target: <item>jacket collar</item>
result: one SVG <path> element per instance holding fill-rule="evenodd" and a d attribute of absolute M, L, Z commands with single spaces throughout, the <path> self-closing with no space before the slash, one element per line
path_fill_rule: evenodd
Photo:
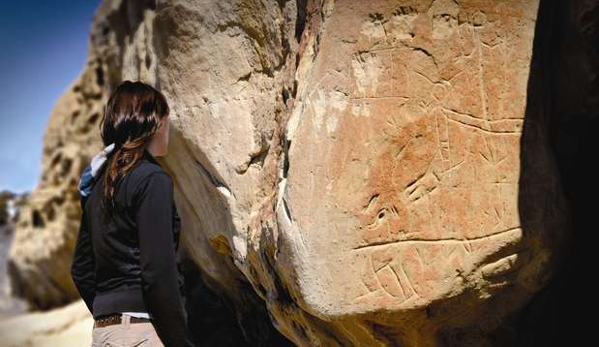
<path fill-rule="evenodd" d="M 92 158 L 91 163 L 86 166 L 81 175 L 78 185 L 78 191 L 82 197 L 88 196 L 91 192 L 94 183 L 105 165 L 108 154 L 114 149 L 114 144 L 111 144 L 106 147 L 99 153 Z M 145 148 L 141 159 L 145 159 L 162 167 L 162 166 L 152 154 Z"/>
<path fill-rule="evenodd" d="M 143 156 L 143 158 L 147 159 L 149 161 L 158 165 L 162 167 L 162 166 L 154 156 L 146 149 L 144 149 Z"/>
<path fill-rule="evenodd" d="M 90 163 L 84 169 L 80 177 L 78 185 L 78 190 L 81 196 L 84 197 L 89 195 L 92 189 L 93 184 L 98 176 L 101 170 L 104 166 L 107 160 L 108 155 L 112 152 L 115 147 L 115 143 L 112 143 L 107 146 L 103 148 L 100 152 L 93 156 Z"/>

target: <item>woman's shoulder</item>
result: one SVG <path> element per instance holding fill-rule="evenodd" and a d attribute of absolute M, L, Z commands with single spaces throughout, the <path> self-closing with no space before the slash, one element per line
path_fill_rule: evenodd
<path fill-rule="evenodd" d="M 170 176 L 164 168 L 159 165 L 143 159 L 130 171 L 130 179 L 133 183 L 140 182 L 144 181 L 150 177 L 156 175 L 165 176 L 165 178 L 170 180 Z"/>
<path fill-rule="evenodd" d="M 172 181 L 170 176 L 166 170 L 158 164 L 142 159 L 129 173 L 127 188 L 128 192 L 127 196 L 133 197 L 146 188 L 151 184 L 163 184 L 172 186 Z"/>

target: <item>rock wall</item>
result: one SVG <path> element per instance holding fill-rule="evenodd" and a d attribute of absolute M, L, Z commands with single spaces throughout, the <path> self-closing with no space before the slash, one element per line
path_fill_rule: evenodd
<path fill-rule="evenodd" d="M 406 1 L 401 3 L 344 1 L 326 9 L 324 23 L 319 26 L 318 49 L 303 67 L 300 61 L 298 96 L 287 127 L 289 169 L 280 188 L 281 204 L 276 214 L 283 247 L 279 257 L 291 259 L 293 274 L 280 271 L 303 310 L 330 323 L 316 336 L 323 336 L 325 328 L 336 337 L 324 345 L 403 345 L 410 346 L 483 344 L 479 338 L 497 329 L 503 318 L 521 307 L 549 280 L 568 235 L 567 212 L 555 162 L 547 145 L 547 129 L 533 99 L 527 105 L 527 91 L 538 2 L 508 1 L 485 3 L 462 1 Z M 537 197 L 544 196 L 546 204 L 540 205 Z M 321 339 L 307 335 L 312 344 Z M 303 339 L 298 332 L 294 341 Z"/>
<path fill-rule="evenodd" d="M 160 159 L 175 181 L 175 198 L 183 224 L 182 241 L 190 275 L 200 278 L 193 293 L 190 324 L 208 345 L 222 345 L 200 321 L 214 313 L 202 299 L 210 295 L 222 301 L 239 327 L 239 340 L 229 340 L 230 345 L 367 346 L 481 346 L 517 338 L 505 325 L 557 275 L 571 241 L 570 216 L 551 142 L 551 115 L 544 106 L 548 96 L 533 82 L 546 71 L 538 55 L 540 32 L 549 30 L 549 24 L 537 25 L 539 1 L 509 0 L 486 2 L 470 0 L 391 1 L 326 0 L 135 1 L 105 0 L 96 11 L 91 31 L 87 67 L 57 103 L 45 135 L 42 179 L 17 228 L 17 239 L 10 254 L 14 290 L 42 308 L 55 306 L 78 297 L 67 274 L 79 220 L 76 180 L 89 158 L 101 148 L 98 125 L 104 103 L 121 80 L 141 80 L 163 91 L 172 108 L 169 156 Z M 558 7 L 546 10 L 548 16 L 560 14 Z M 582 31 L 592 40 L 593 30 Z"/>
<path fill-rule="evenodd" d="M 30 346 L 34 347 L 43 346 L 60 346 L 64 347 L 87 346 L 91 345 L 92 341 L 92 337 L 91 333 L 93 326 L 93 320 L 84 302 L 80 300 L 64 306 L 43 312 L 33 312 L 0 320 L 0 335 L 2 338 L 1 346 L 6 347 L 11 347 Z"/>
<path fill-rule="evenodd" d="M 77 185 L 80 174 L 93 155 L 102 148 L 97 134 L 102 108 L 100 101 L 102 94 L 96 82 L 96 72 L 87 68 L 67 89 L 57 102 L 50 116 L 43 140 L 42 168 L 36 189 L 29 194 L 28 201 L 21 209 L 15 228 L 15 233 L 8 257 L 8 273 L 11 279 L 11 294 L 27 299 L 33 309 L 46 309 L 68 303 L 78 295 L 70 275 L 70 266 L 81 215 Z"/>

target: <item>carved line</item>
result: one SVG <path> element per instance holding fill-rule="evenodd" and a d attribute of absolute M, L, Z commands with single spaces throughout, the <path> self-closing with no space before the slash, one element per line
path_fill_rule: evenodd
<path fill-rule="evenodd" d="M 490 234 L 477 237 L 460 239 L 458 238 L 429 239 L 413 239 L 399 240 L 375 243 L 364 245 L 358 246 L 351 249 L 358 250 L 375 247 L 403 243 L 442 243 L 446 244 L 451 243 L 456 243 L 464 245 L 472 241 L 478 241 L 490 238 L 501 235 L 514 230 L 520 229 L 520 226 L 515 226 L 517 227 L 510 228 Z"/>
<path fill-rule="evenodd" d="M 501 134 L 512 135 L 516 135 L 521 134 L 521 131 L 496 131 L 484 129 L 475 125 L 469 124 L 458 120 L 453 118 L 447 117 L 448 119 L 465 126 L 473 128 L 491 134 L 498 135 L 496 134 L 503 135 Z"/>
<path fill-rule="evenodd" d="M 399 269 L 405 278 L 408 284 L 408 285 L 412 291 L 412 295 L 409 296 L 412 297 L 413 295 L 420 296 L 415 289 L 410 280 L 410 279 L 405 270 L 402 263 L 400 261 L 399 264 Z"/>
<path fill-rule="evenodd" d="M 403 96 L 375 96 L 373 97 L 352 97 L 348 99 L 351 101 L 356 100 L 360 101 L 361 100 L 369 100 L 374 99 L 372 100 L 379 99 L 398 99 L 407 100 L 410 98 Z"/>
<path fill-rule="evenodd" d="M 460 112 L 456 110 L 450 108 L 442 107 L 442 110 L 447 112 L 456 114 L 456 115 L 469 118 L 477 122 L 481 122 L 488 126 L 492 124 L 493 123 L 498 123 L 503 122 L 510 121 L 518 123 L 522 123 L 524 120 L 523 118 L 511 117 L 502 118 L 498 119 L 493 119 L 491 120 L 477 117 L 469 113 Z M 448 117 L 445 113 L 446 117 Z"/>
<path fill-rule="evenodd" d="M 481 38 L 478 30 L 474 28 L 474 31 L 477 35 L 478 46 L 479 74 L 479 79 L 480 81 L 479 86 L 481 98 L 482 106 L 482 110 L 485 120 L 488 120 L 487 99 L 487 95 L 485 91 L 486 87 L 484 81 L 483 63 Z"/>
<path fill-rule="evenodd" d="M 425 266 L 424 259 L 420 253 L 419 249 L 417 248 L 419 247 L 414 247 L 414 249 L 415 249 L 418 256 L 418 259 L 420 263 L 422 268 L 426 267 Z"/>
<path fill-rule="evenodd" d="M 399 286 L 401 289 L 403 295 L 406 299 L 409 298 L 403 285 L 402 281 L 397 273 L 394 268 L 394 267 L 389 264 L 388 265 L 389 267 L 393 273 L 394 274 Z M 392 296 L 396 296 L 391 293 L 388 294 L 391 294 Z"/>

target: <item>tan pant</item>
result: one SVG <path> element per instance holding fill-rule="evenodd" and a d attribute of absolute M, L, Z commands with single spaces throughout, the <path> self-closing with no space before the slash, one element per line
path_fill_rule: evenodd
<path fill-rule="evenodd" d="M 124 315 L 123 321 L 119 324 L 116 324 L 103 327 L 94 327 L 92 333 L 92 347 L 165 347 L 159 338 L 151 322 L 142 322 L 130 323 L 130 316 Z"/>

